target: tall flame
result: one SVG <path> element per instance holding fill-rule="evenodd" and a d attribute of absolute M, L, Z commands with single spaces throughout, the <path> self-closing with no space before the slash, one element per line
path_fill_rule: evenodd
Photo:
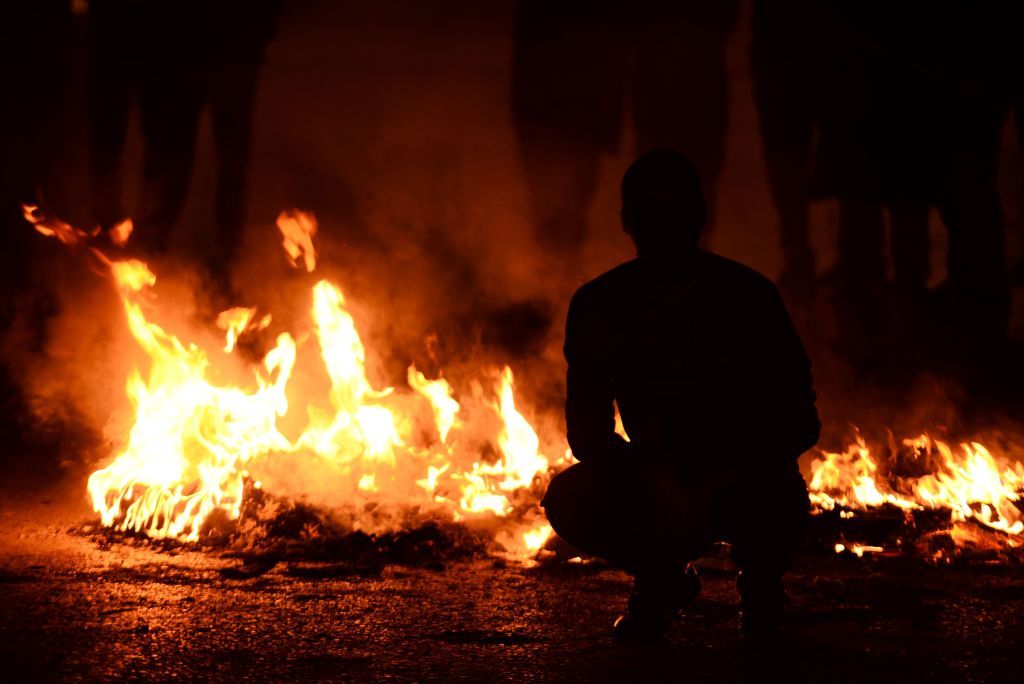
<path fill-rule="evenodd" d="M 406 376 L 412 392 L 374 387 L 366 373 L 367 354 L 341 289 L 324 279 L 311 288 L 313 331 L 329 386 L 326 408 L 310 396 L 302 405 L 308 421 L 296 438 L 289 439 L 278 429 L 278 420 L 289 415 L 288 387 L 299 349 L 290 333 L 281 333 L 246 387 L 215 385 L 209 378 L 220 376 L 206 351 L 173 335 L 148 319 L 142 293 L 157 280 L 142 261 L 105 261 L 120 296 L 132 336 L 148 357 L 148 369 L 131 371 L 126 389 L 134 409 L 134 421 L 124 448 L 117 452 L 109 465 L 92 474 L 87 488 L 104 525 L 141 532 L 156 538 L 198 539 L 209 516 L 219 510 L 232 520 L 240 515 L 245 476 L 286 454 L 326 463 L 339 490 L 401 504 L 430 505 L 459 520 L 492 516 L 509 520 L 499 536 L 512 551 L 534 553 L 551 532 L 545 523 L 517 521 L 511 497 L 547 474 L 549 466 L 535 431 L 516 406 L 511 368 L 501 369 L 492 404 L 485 401 L 467 416 L 446 379 L 429 380 L 412 366 Z M 216 321 L 225 332 L 225 352 L 232 353 L 242 332 L 269 325 L 269 315 L 257 320 L 255 308 L 238 307 L 222 312 Z M 278 225 L 306 227 L 301 234 L 310 239 L 315 220 L 295 211 Z M 307 269 L 315 265 L 315 253 L 309 240 L 297 249 Z M 496 458 L 481 461 L 480 439 L 496 444 Z"/>

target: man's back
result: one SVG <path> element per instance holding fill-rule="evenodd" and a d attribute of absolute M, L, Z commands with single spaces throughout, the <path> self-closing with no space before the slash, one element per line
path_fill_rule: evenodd
<path fill-rule="evenodd" d="M 807 358 L 774 285 L 751 269 L 708 252 L 696 251 L 681 264 L 638 259 L 623 264 L 581 287 L 570 305 L 565 351 L 569 363 L 567 417 L 570 443 L 579 460 L 598 460 L 639 450 L 629 458 L 651 463 L 665 459 L 682 473 L 693 474 L 729 467 L 767 469 L 788 464 L 816 442 L 819 427 Z M 608 435 L 610 400 L 615 399 L 632 443 L 627 450 Z"/>

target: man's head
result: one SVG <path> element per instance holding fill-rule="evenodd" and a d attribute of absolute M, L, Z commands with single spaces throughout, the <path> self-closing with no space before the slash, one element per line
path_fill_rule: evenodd
<path fill-rule="evenodd" d="M 701 230 L 706 220 L 707 209 L 698 172 L 691 162 L 678 152 L 666 149 L 656 149 L 641 155 L 624 174 L 621 185 L 621 217 L 624 230 L 633 238 L 640 256 L 672 256 L 691 251 L 696 247 Z"/>

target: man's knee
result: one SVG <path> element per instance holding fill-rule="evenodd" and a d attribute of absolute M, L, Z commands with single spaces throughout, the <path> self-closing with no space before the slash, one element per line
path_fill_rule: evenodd
<path fill-rule="evenodd" d="M 595 504 L 602 498 L 600 480 L 593 467 L 582 463 L 571 466 L 554 477 L 551 481 L 541 503 L 551 527 L 563 538 L 573 537 L 579 528 L 591 525 L 595 514 Z"/>

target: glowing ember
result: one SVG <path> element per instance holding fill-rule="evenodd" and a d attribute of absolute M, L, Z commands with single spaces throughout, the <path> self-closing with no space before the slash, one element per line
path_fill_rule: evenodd
<path fill-rule="evenodd" d="M 841 543 L 837 543 L 834 548 L 836 553 L 840 553 L 847 551 L 859 557 L 863 557 L 867 553 L 880 553 L 884 551 L 883 547 L 870 545 L 852 544 L 848 547 Z"/>

